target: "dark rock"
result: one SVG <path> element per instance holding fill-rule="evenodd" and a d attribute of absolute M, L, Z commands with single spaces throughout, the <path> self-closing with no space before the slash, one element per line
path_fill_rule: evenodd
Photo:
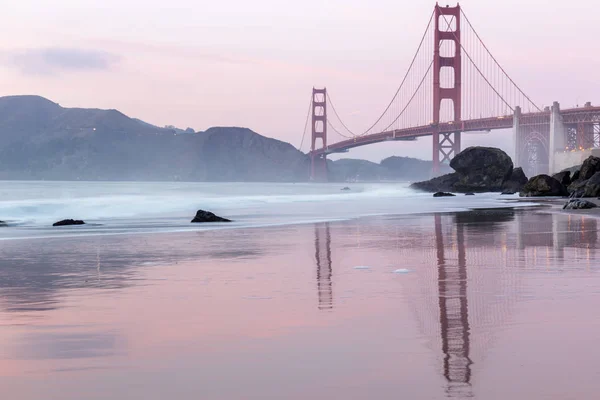
<path fill-rule="evenodd" d="M 596 204 L 585 200 L 573 199 L 567 202 L 563 207 L 563 209 L 587 209 L 596 208 L 597 206 Z"/>
<path fill-rule="evenodd" d="M 580 170 L 580 173 L 577 180 L 587 180 L 591 178 L 595 173 L 600 172 L 600 158 L 598 157 L 590 156 L 584 161 Z"/>
<path fill-rule="evenodd" d="M 483 147 L 469 147 L 455 156 L 450 162 L 450 166 L 456 171 L 459 176 L 459 181 L 454 186 L 454 191 L 466 192 L 501 191 L 504 182 L 510 178 L 513 170 L 513 164 L 511 158 L 503 151 L 497 148 Z"/>
<path fill-rule="evenodd" d="M 501 195 L 513 195 L 517 192 L 515 191 L 510 190 L 506 190 L 502 192 Z"/>
<path fill-rule="evenodd" d="M 437 177 L 427 181 L 420 182 L 416 182 L 410 185 L 411 188 L 428 192 L 452 191 L 454 184 L 458 183 L 459 177 L 457 173 L 452 173 Z"/>
<path fill-rule="evenodd" d="M 80 225 L 84 225 L 85 223 L 84 221 L 80 220 L 79 220 L 68 219 L 64 220 L 54 223 L 53 226 L 63 226 Z"/>
<path fill-rule="evenodd" d="M 344 191 L 348 191 L 352 190 L 348 187 L 345 187 L 340 190 Z"/>
<path fill-rule="evenodd" d="M 565 186 L 569 186 L 571 183 L 571 175 L 570 171 L 566 170 L 567 171 L 562 171 L 558 173 L 553 175 L 552 177 L 560 182 Z"/>
<path fill-rule="evenodd" d="M 437 192 L 433 194 L 433 197 L 454 197 L 455 195 L 451 193 L 443 192 Z"/>
<path fill-rule="evenodd" d="M 579 180 L 580 174 L 580 170 L 576 170 L 575 173 L 574 171 L 571 177 L 571 182 L 573 182 Z"/>
<path fill-rule="evenodd" d="M 190 222 L 194 223 L 213 222 L 231 222 L 231 220 L 217 216 L 211 212 L 206 211 L 202 210 L 198 210 L 194 219 Z"/>
<path fill-rule="evenodd" d="M 520 197 L 530 197 L 553 196 L 568 196 L 569 193 L 565 187 L 557 180 L 547 175 L 543 174 L 531 178 L 524 186 L 520 193 Z"/>
<path fill-rule="evenodd" d="M 522 167 L 518 167 L 513 169 L 510 177 L 503 183 L 502 188 L 503 192 L 512 192 L 509 194 L 513 194 L 519 192 L 527 182 L 528 180 L 523 171 Z"/>
<path fill-rule="evenodd" d="M 600 196 L 600 172 L 596 172 L 589 180 L 585 181 L 585 185 L 583 189 L 583 193 L 581 197 L 596 197 Z"/>
<path fill-rule="evenodd" d="M 8 225 L 6 222 L 2 221 L 0 221 L 0 227 L 7 227 Z"/>
<path fill-rule="evenodd" d="M 469 192 L 464 194 L 467 196 L 474 196 L 475 194 L 471 192 Z"/>

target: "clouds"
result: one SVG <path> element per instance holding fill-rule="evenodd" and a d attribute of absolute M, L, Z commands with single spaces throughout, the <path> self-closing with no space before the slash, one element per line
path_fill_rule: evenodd
<path fill-rule="evenodd" d="M 50 47 L 33 49 L 9 51 L 2 54 L 2 62 L 15 68 L 27 75 L 54 75 L 66 72 L 87 71 L 105 71 L 110 69 L 119 59 L 116 55 L 103 51 L 98 50 L 71 48 Z"/>

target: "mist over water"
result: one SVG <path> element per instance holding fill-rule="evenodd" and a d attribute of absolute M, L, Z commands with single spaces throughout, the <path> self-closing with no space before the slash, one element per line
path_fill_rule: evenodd
<path fill-rule="evenodd" d="M 349 184 L 351 191 L 342 191 L 343 184 L 276 184 L 214 183 L 64 182 L 0 182 L 0 220 L 8 222 L 12 229 L 0 229 L 0 240 L 67 235 L 81 235 L 199 230 L 248 227 L 340 220 L 379 215 L 459 211 L 474 208 L 506 207 L 507 197 L 494 194 L 437 199 L 426 193 L 419 193 L 408 188 L 408 184 L 394 183 L 377 184 L 357 183 Z M 204 209 L 233 220 L 233 224 L 189 224 L 198 209 Z M 88 225 L 56 229 L 51 227 L 52 223 L 66 218 L 83 219 Z"/>

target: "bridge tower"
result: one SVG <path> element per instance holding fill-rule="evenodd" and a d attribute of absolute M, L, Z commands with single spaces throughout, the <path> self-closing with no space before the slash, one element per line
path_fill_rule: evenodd
<path fill-rule="evenodd" d="M 439 173 L 441 164 L 451 159 L 460 152 L 461 144 L 461 132 L 439 133 L 441 103 L 444 99 L 452 100 L 454 113 L 452 121 L 461 121 L 461 44 L 460 40 L 461 28 L 461 12 L 460 5 L 453 7 L 441 7 L 436 4 L 435 11 L 434 53 L 433 88 L 433 122 L 436 129 L 433 135 L 433 174 Z M 442 68 L 452 68 L 454 73 L 454 87 L 442 87 L 440 79 Z M 440 51 L 445 41 L 450 41 L 454 43 L 454 56 L 441 56 Z"/>
<path fill-rule="evenodd" d="M 317 150 L 316 145 L 317 139 L 321 139 L 322 147 L 323 149 L 327 148 L 327 93 L 326 88 L 320 89 L 313 88 L 312 97 L 312 123 L 311 160 L 310 181 L 328 181 L 328 175 L 326 153 L 318 156 L 314 156 L 314 151 Z"/>

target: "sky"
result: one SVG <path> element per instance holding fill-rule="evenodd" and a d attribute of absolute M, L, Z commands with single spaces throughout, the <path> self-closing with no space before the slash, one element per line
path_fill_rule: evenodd
<path fill-rule="evenodd" d="M 161 0 L 6 0 L 0 9 L 3 38 L 0 42 L 0 95 L 38 94 L 67 107 L 117 109 L 130 116 L 161 126 L 167 125 L 204 130 L 212 126 L 243 126 L 267 136 L 300 145 L 312 88 L 325 86 L 335 99 L 337 109 L 352 130 L 361 131 L 377 118 L 393 95 L 408 66 L 436 2 L 425 0 L 305 0 L 297 2 L 277 0 Z M 600 105 L 600 54 L 591 50 L 597 48 L 597 17 L 593 0 L 558 1 L 554 0 L 464 0 L 461 6 L 492 52 L 509 74 L 537 104 L 546 105 L 558 100 L 564 108 L 589 101 Z M 431 138 L 408 143 L 384 143 L 355 149 L 343 156 L 378 161 L 390 155 L 413 156 L 431 160 Z M 495 145 L 511 150 L 510 132 L 464 135 L 463 144 Z M 441 1 L 440 5 L 457 3 Z"/>

